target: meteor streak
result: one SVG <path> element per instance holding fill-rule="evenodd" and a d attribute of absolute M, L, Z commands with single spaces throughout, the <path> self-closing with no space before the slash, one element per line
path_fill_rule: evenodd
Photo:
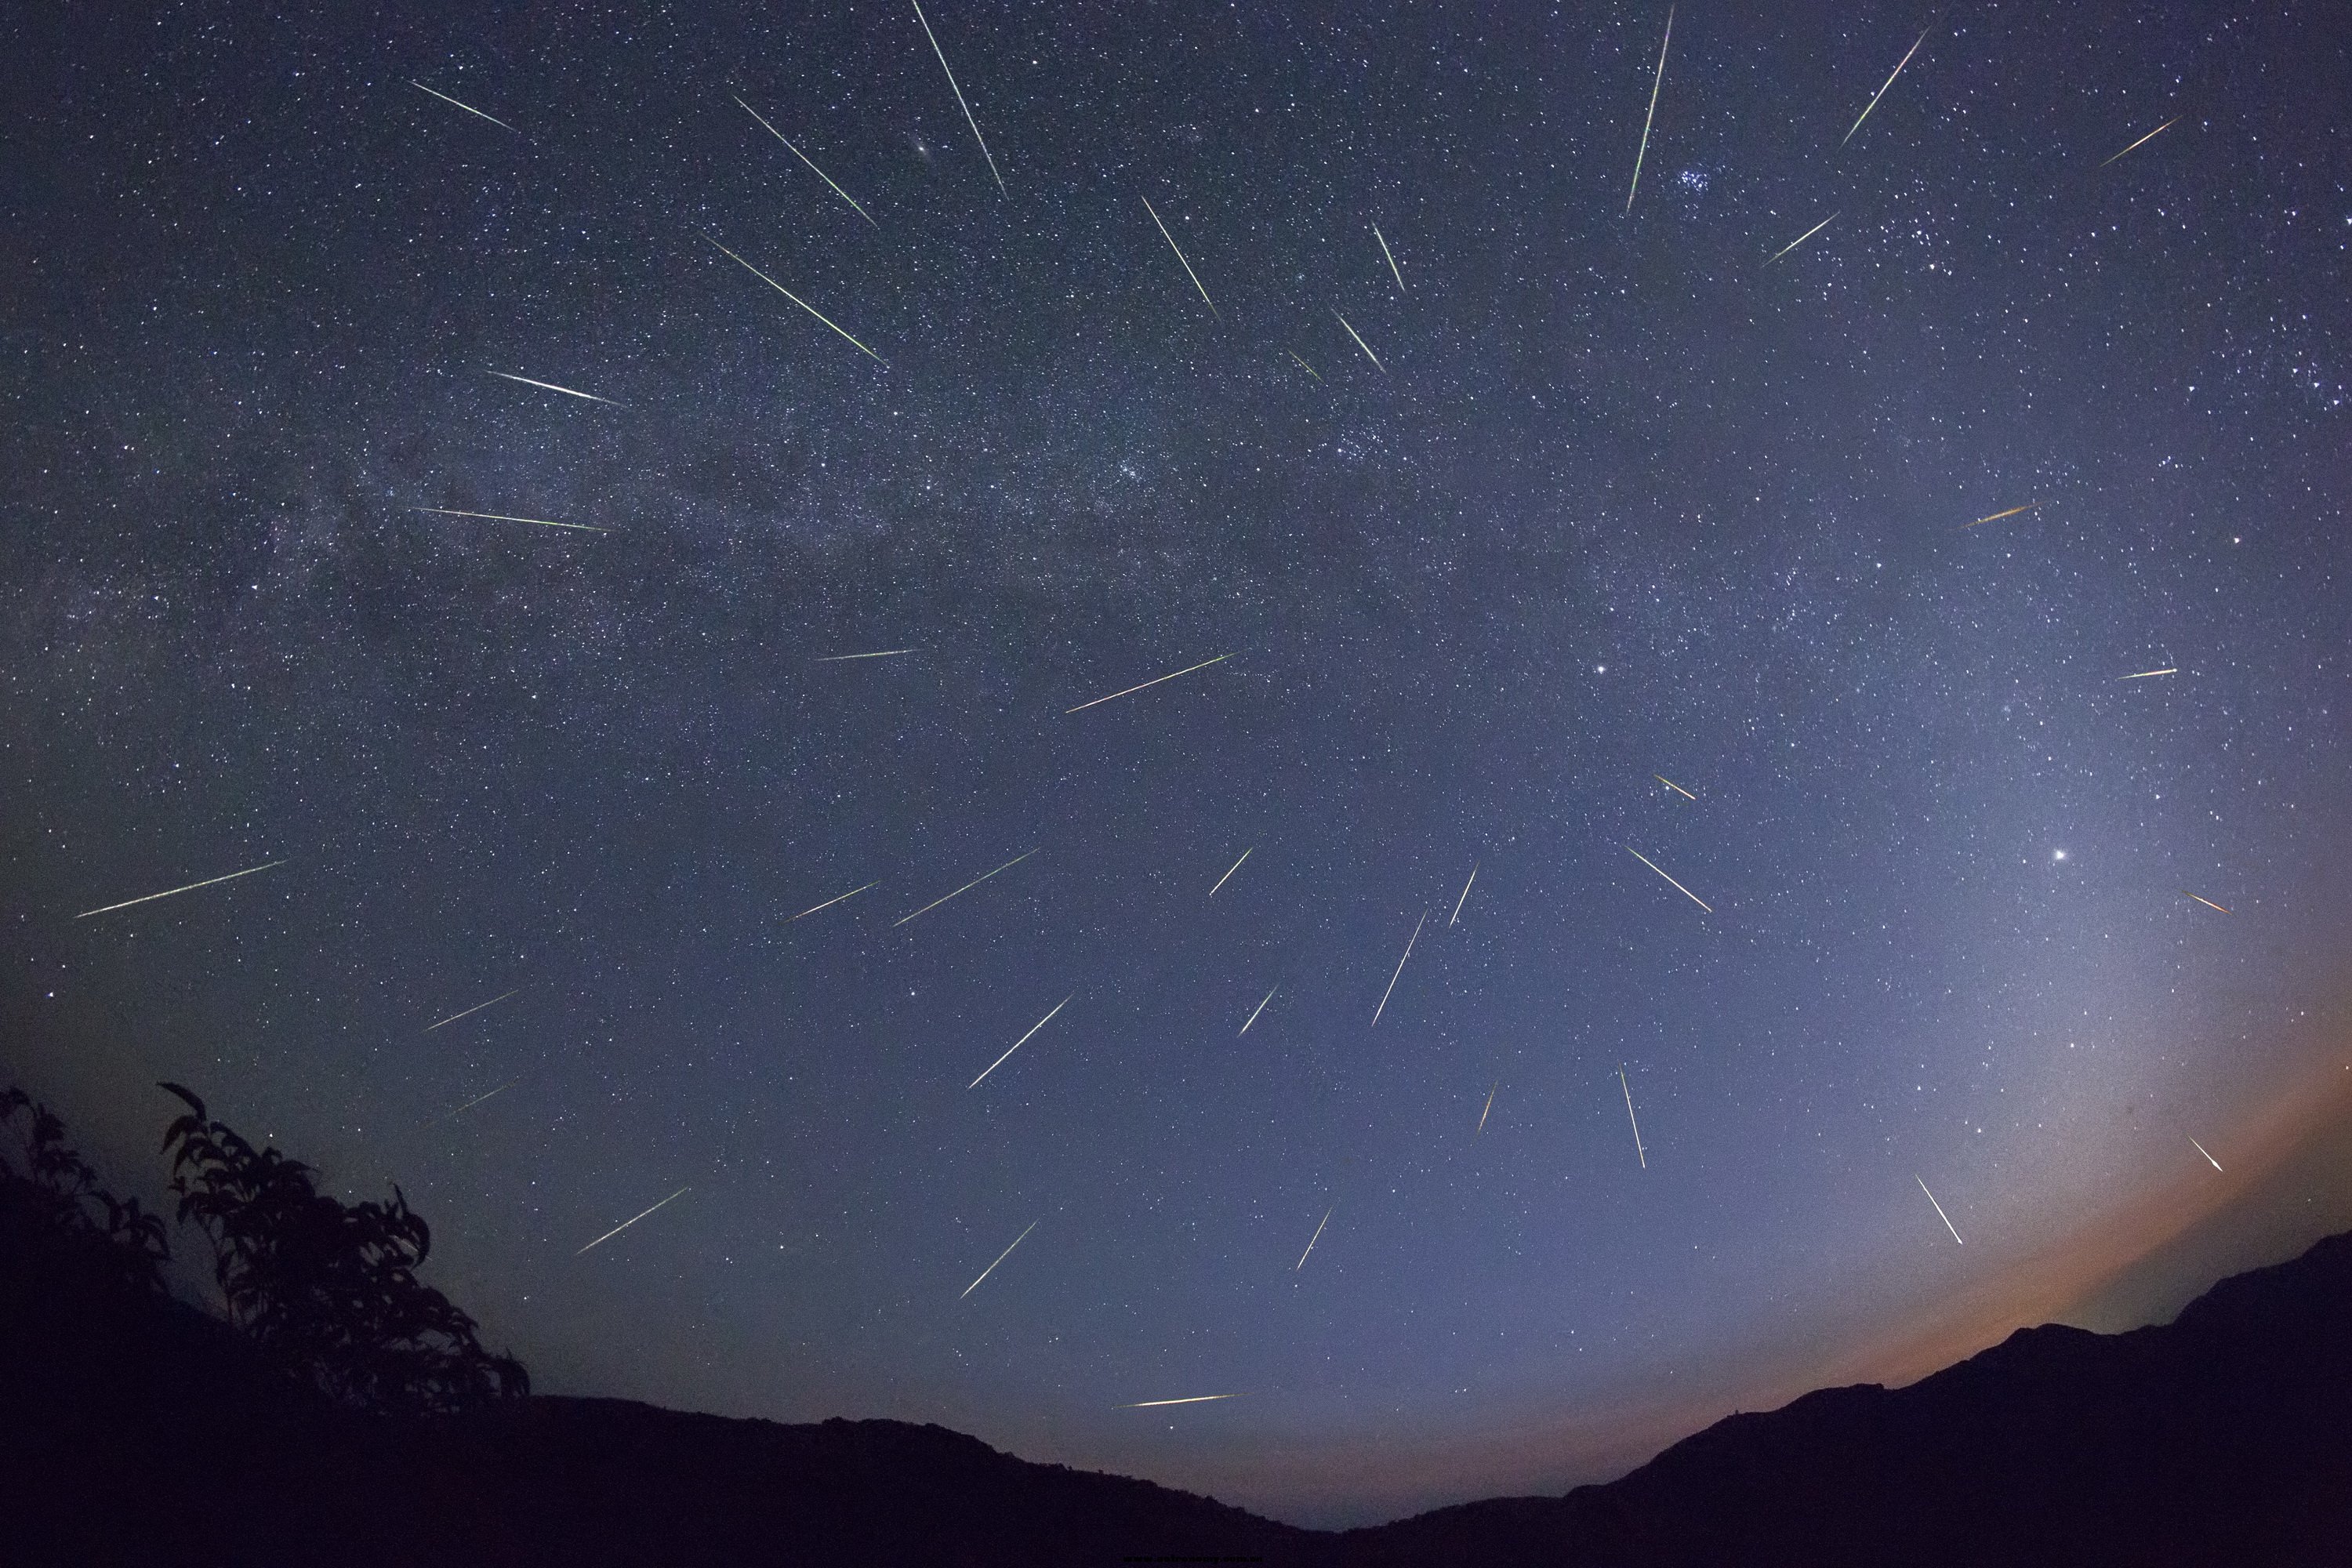
<path fill-rule="evenodd" d="M 285 864 L 283 860 L 271 862 L 156 893 L 144 896 L 83 912 L 74 919 L 87 918 L 223 882 Z"/>
<path fill-rule="evenodd" d="M 1242 1396 L 1236 1394 L 1198 1396 L 1137 1402 L 1115 1406 L 1118 1408 L 1140 1408 L 1176 1405 L 1228 1399 Z"/>
<path fill-rule="evenodd" d="M 1711 907 L 1670 876 L 1665 873 L 1646 857 L 1626 846 L 1630 853 L 1666 880 L 1707 912 L 1712 913 Z"/>
<path fill-rule="evenodd" d="M 1630 1094 L 1630 1087 L 1626 1079 L 1624 1069 L 1620 1066 L 1621 1089 L 1623 1093 L 1637 1148 L 1637 1158 L 1643 1170 L 1646 1170 L 1646 1156 Z"/>
<path fill-rule="evenodd" d="M 2218 1162 L 2193 1135 L 2189 1135 L 2191 1142 L 2209 1162 L 2217 1172 L 2221 1172 L 2222 1168 Z"/>
<path fill-rule="evenodd" d="M 1075 996 L 1073 993 L 1052 1009 L 1004 1053 L 969 1085 L 968 1089 L 974 1088 L 1035 1034 Z"/>
<path fill-rule="evenodd" d="M 1352 326 L 1333 308 L 1333 313 L 1335 317 L 1366 355 L 1384 375 L 1388 374 L 1384 366 Z"/>
<path fill-rule="evenodd" d="M 1670 42 L 1674 6 L 1670 6 L 1654 85 L 1654 90 L 1640 144 L 1625 210 L 1629 216 L 1638 187 L 1639 175 L 1654 117 L 1654 110 L 1663 81 L 1663 75 Z"/>
<path fill-rule="evenodd" d="M 1499 1087 L 1499 1079 L 1490 1089 L 1490 1094 L 1482 1113 L 1477 1128 L 1474 1132 L 1474 1140 L 1481 1132 L 1490 1112 L 1493 1102 Z"/>
<path fill-rule="evenodd" d="M 519 1077 L 500 1085 L 489 1091 L 459 1106 L 425 1124 L 427 1128 L 446 1121 L 485 1101 L 522 1080 Z"/>
<path fill-rule="evenodd" d="M 2179 673 L 2179 667 L 2168 667 L 2127 675 L 2117 679 L 2121 680 L 2130 680 Z"/>
<path fill-rule="evenodd" d="M 982 875 L 955 890 L 895 922 L 894 928 L 903 925 L 969 890 L 1037 852 L 1036 847 Z"/>
<path fill-rule="evenodd" d="M 734 100 L 762 126 L 808 167 L 837 195 L 878 229 L 878 226 L 868 212 L 827 175 L 772 124 L 739 97 Z"/>
<path fill-rule="evenodd" d="M 1885 81 L 1870 100 L 1841 142 L 1841 147 L 1850 141 L 1884 94 L 1891 86 L 1928 34 L 1932 28 L 1924 30 L 1902 58 Z"/>
<path fill-rule="evenodd" d="M 1915 1173 L 1915 1178 L 1920 1185 L 1924 1194 L 1929 1197 L 1930 1201 L 1952 1235 L 1957 1244 L 1964 1245 L 1963 1241 L 1930 1190 L 1927 1188 L 1923 1179 Z"/>
<path fill-rule="evenodd" d="M 1147 197 L 1143 197 L 1144 205 L 1191 279 L 1212 311 L 1213 318 L 1221 321 L 1222 318 L 1192 268 Z"/>
<path fill-rule="evenodd" d="M 2224 914 L 2232 912 L 2228 909 L 2185 889 L 2181 890 L 2184 896 L 2188 897 L 2198 902 Z"/>
<path fill-rule="evenodd" d="M 1004 184 L 969 107 L 953 77 L 943 52 L 922 11 L 919 0 L 912 0 L 916 15 L 932 46 L 960 106 L 963 111 L 1000 189 L 1001 195 L 1006 194 Z"/>
<path fill-rule="evenodd" d="M 1769 266 L 1801 245 L 1834 219 L 1837 214 L 1832 213 L 1770 257 L 1765 265 Z"/>
<path fill-rule="evenodd" d="M 1294 351 L 1286 351 L 1290 353 L 1290 357 L 1313 378 L 1321 384 L 1323 378 L 1307 363 Z"/>
<path fill-rule="evenodd" d="M 2128 153 L 2177 122 L 2180 117 L 2176 116 L 2139 138 L 2102 163 L 2099 166 L 2103 168 Z"/>
<path fill-rule="evenodd" d="M 812 662 L 835 662 L 856 660 L 904 655 L 917 650 L 910 647 L 834 656 L 824 656 L 815 658 Z"/>
<path fill-rule="evenodd" d="M 420 512 L 489 521 L 506 521 L 566 530 L 604 532 L 612 530 L 593 526 L 502 514 L 490 514 L 467 510 L 429 507 L 415 508 Z"/>
<path fill-rule="evenodd" d="M 1405 963 L 1408 960 L 1420 931 L 1426 919 L 1425 910 L 1412 934 L 1379 1005 L 1370 1026 L 1376 1026 Z"/>
<path fill-rule="evenodd" d="M 887 369 L 887 364 L 879 355 L 819 311 L 739 255 L 722 245 L 705 230 L 703 237 L 722 252 L 791 301 Z"/>
<path fill-rule="evenodd" d="M 829 900 L 789 918 L 784 923 L 789 923 L 834 906 L 879 884 L 877 879 L 859 888 Z"/>
<path fill-rule="evenodd" d="M 1690 792 L 1661 775 L 1654 773 L 1654 777 L 1668 788 L 1696 802 L 1698 798 Z"/>
<path fill-rule="evenodd" d="M 487 373 L 500 378 L 586 400 L 614 406 L 622 406 L 612 400 L 557 384 L 527 377 L 492 370 Z"/>
<path fill-rule="evenodd" d="M 411 79 L 411 84 L 432 96 L 519 135 L 522 134 L 517 129 L 446 94 L 438 91 Z"/>
<path fill-rule="evenodd" d="M 1330 1209 L 1327 1209 L 1327 1213 L 1318 1226 L 1297 1263 L 1294 1267 L 1294 1272 L 1301 1269 L 1307 1257 L 1311 1252 L 1328 1223 L 1331 1214 L 1336 1208 L 1336 1205 Z"/>
<path fill-rule="evenodd" d="M 1968 525 L 1964 525 L 1962 531 L 2036 510 L 2042 503 L 2033 502 L 2002 510 L 1979 519 Z"/>
<path fill-rule="evenodd" d="M 1029 1226 L 971 1282 L 960 1296 L 960 1300 L 966 1298 L 985 1279 L 1035 1227 L 1039 1221 L 1033 1221 Z"/>
<path fill-rule="evenodd" d="M 1244 850 L 1243 854 L 1210 890 L 1208 897 L 1213 898 L 1254 850 L 1254 846 Z"/>
<path fill-rule="evenodd" d="M 1479 863 L 1474 860 L 1474 865 L 1448 923 L 1450 929 L 1457 923 L 1460 912 L 1466 900 L 1467 895 L 1475 880 Z"/>
<path fill-rule="evenodd" d="M 583 1255 L 614 1236 L 634 1225 L 688 1191 L 689 1187 L 683 1186 L 678 1190 L 638 1215 L 614 1227 L 579 1250 L 575 1257 Z"/>
<path fill-rule="evenodd" d="M 1119 698 L 1213 665 L 1234 657 L 1231 652 L 1174 672 L 1065 710 L 1066 715 Z"/>
<path fill-rule="evenodd" d="M 1270 990 L 1253 1012 L 1236 1036 L 1245 1035 L 1250 1027 L 1270 1002 L 1278 989 L 1278 986 Z"/>
<path fill-rule="evenodd" d="M 483 1003 L 476 1005 L 446 1017 L 421 1031 L 428 1033 L 455 1021 L 488 1007 L 515 994 L 522 988 L 519 987 Z"/>
<path fill-rule="evenodd" d="M 1370 226 L 1402 293 L 1406 291 L 1400 270 L 1393 256 L 1376 223 Z"/>

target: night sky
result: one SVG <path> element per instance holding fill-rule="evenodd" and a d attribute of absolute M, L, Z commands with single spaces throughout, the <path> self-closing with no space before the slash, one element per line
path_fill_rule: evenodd
<path fill-rule="evenodd" d="M 2080 1292 L 2125 1231 L 2148 1244 L 2213 1211 L 2286 1105 L 2344 1072 L 2352 849 L 2350 14 L 2336 5 L 1680 6 L 1651 6 L 927 5 L 994 171 L 910 5 L 97 10 L 3 25 L 0 810 L 9 1067 L 133 1190 L 152 1191 L 167 1077 L 365 1198 L 396 1180 L 436 1231 L 429 1271 L 541 1387 L 785 1419 L 889 1415 L 1322 1523 L 1600 1477 L 1737 1405 L 1903 1363 L 1905 1342 L 1970 1351 Z M 252 875 L 84 919 L 81 911 L 274 861 Z"/>

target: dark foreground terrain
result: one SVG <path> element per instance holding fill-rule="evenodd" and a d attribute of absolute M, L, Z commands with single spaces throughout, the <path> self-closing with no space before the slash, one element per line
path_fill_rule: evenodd
<path fill-rule="evenodd" d="M 2227 1279 L 2167 1325 L 2109 1337 L 2056 1326 L 2035 1329 L 1911 1387 L 1822 1390 L 1779 1411 L 1723 1420 L 1618 1481 L 1553 1498 L 1496 1499 L 1340 1535 L 1304 1531 L 1141 1481 L 1027 1463 L 941 1428 L 869 1420 L 793 1426 L 683 1414 L 623 1402 L 538 1397 L 440 1422 L 358 1416 L 329 1409 L 283 1384 L 231 1333 L 187 1308 L 124 1294 L 23 1229 L 0 1236 L 0 1560 L 28 1563 L 1044 1563 L 1223 1558 L 1302 1564 L 2030 1563 L 2352 1563 L 2352 1235 L 2327 1239 L 2294 1262 Z"/>

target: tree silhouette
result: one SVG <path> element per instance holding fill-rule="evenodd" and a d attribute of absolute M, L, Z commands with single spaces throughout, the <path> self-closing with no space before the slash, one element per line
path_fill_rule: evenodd
<path fill-rule="evenodd" d="M 68 1249 L 83 1265 L 135 1294 L 160 1294 L 163 1289 L 162 1267 L 170 1255 L 163 1216 L 144 1212 L 137 1198 L 119 1199 L 98 1185 L 95 1171 L 64 1142 L 62 1121 L 18 1087 L 0 1090 L 0 1123 L 16 1131 L 23 1163 L 21 1170 L 0 1150 L 0 1186 L 16 1217 L 29 1223 L 29 1234 L 47 1236 Z"/>
<path fill-rule="evenodd" d="M 299 1377 L 341 1405 L 389 1413 L 443 1414 L 530 1392 L 527 1372 L 511 1355 L 491 1355 L 478 1343 L 474 1320 L 415 1275 L 431 1247 L 429 1228 L 394 1185 L 391 1203 L 348 1205 L 316 1191 L 312 1169 L 271 1149 L 257 1150 L 225 1124 L 209 1118 L 204 1101 L 184 1088 L 167 1082 L 159 1085 L 191 1108 L 166 1130 L 163 1151 L 173 1154 L 171 1191 L 179 1196 L 178 1218 L 199 1226 L 214 1247 L 215 1277 L 234 1323 Z"/>

